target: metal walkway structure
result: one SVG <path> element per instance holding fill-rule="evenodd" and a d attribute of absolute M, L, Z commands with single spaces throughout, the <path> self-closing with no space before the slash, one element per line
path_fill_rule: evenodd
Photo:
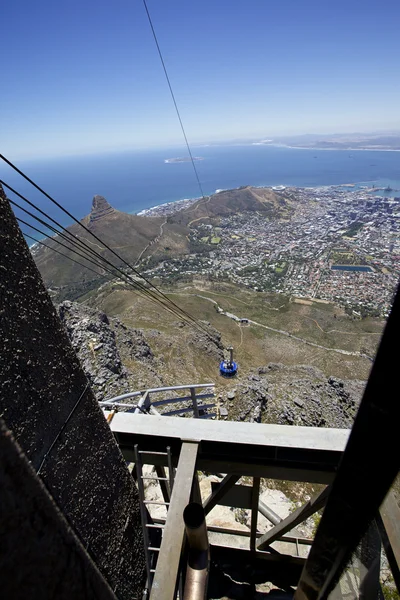
<path fill-rule="evenodd" d="M 381 551 L 383 547 L 392 573 L 391 590 L 400 589 L 400 510 L 390 489 L 400 467 L 398 432 L 400 420 L 400 402 L 394 392 L 397 388 L 398 353 L 392 350 L 398 346 L 400 327 L 400 298 L 397 294 L 352 430 L 344 430 L 208 420 L 197 418 L 165 418 L 156 408 L 176 403 L 178 407 L 165 412 L 170 416 L 205 416 L 206 405 L 199 406 L 196 389 L 213 386 L 189 385 L 135 392 L 101 403 L 108 409 L 110 427 L 126 461 L 137 462 L 137 447 L 141 452 L 141 460 L 159 470 L 169 466 L 165 448 L 170 448 L 172 467 L 176 472 L 166 518 L 157 521 L 162 538 L 150 593 L 150 600 L 171 600 L 182 595 L 179 585 L 191 567 L 187 562 L 189 535 L 183 512 L 191 501 L 201 505 L 205 516 L 218 504 L 250 509 L 251 523 L 248 532 L 220 527 L 209 527 L 209 532 L 247 537 L 247 548 L 230 547 L 213 541 L 209 548 L 210 564 L 209 597 L 222 597 L 225 591 L 211 589 L 220 575 L 249 586 L 255 592 L 257 583 L 271 582 L 296 600 L 309 600 L 361 598 L 368 600 L 384 598 L 380 578 Z M 262 478 L 323 484 L 323 490 L 284 519 L 280 519 L 270 508 L 259 502 L 260 482 Z M 313 540 L 296 535 L 296 527 L 321 508 L 324 512 Z M 198 479 L 198 471 L 219 475 L 219 483 L 214 485 L 208 498 L 201 500 Z M 150 396 L 190 389 L 190 395 L 150 401 Z M 258 524 L 259 511 L 269 519 L 273 527 L 267 531 L 260 531 Z M 196 590 L 197 595 L 187 597 L 185 588 L 184 598 L 207 598 L 207 590 Z M 135 405 L 123 402 L 128 398 L 138 398 Z M 300 547 L 309 547 L 307 556 L 299 552 Z M 294 550 L 282 552 L 279 543 Z M 239 481 L 246 476 L 246 485 Z"/>
<path fill-rule="evenodd" d="M 214 402 L 204 403 L 204 400 L 214 400 L 214 383 L 207 383 L 205 384 L 193 384 L 153 388 L 145 390 L 131 392 L 100 402 L 100 406 L 104 409 L 110 408 L 114 413 L 118 411 L 133 412 L 136 414 L 147 414 L 169 416 L 182 416 L 191 413 L 194 418 L 198 418 L 209 419 L 217 416 L 216 412 L 208 412 L 216 406 Z M 180 393 L 184 393 L 187 389 L 186 395 L 181 396 Z M 196 391 L 201 389 L 201 394 Z M 175 408 L 170 408 L 172 404 Z M 156 395 L 157 399 L 153 400 Z"/>
<path fill-rule="evenodd" d="M 225 571 L 245 583 L 270 581 L 284 589 L 293 589 L 298 583 L 307 561 L 299 548 L 312 547 L 314 540 L 302 537 L 295 533 L 295 528 L 327 503 L 350 433 L 346 430 L 299 427 L 190 419 L 167 419 L 159 415 L 142 415 L 117 411 L 109 425 L 126 460 L 130 462 L 138 462 L 137 448 L 140 448 L 142 461 L 158 470 L 173 466 L 176 472 L 167 518 L 159 520 L 152 526 L 162 532 L 162 541 L 156 568 L 152 575 L 151 600 L 176 598 L 179 579 L 185 572 L 181 557 L 185 552 L 185 530 L 182 513 L 189 502 L 199 496 L 197 478 L 198 471 L 222 475 L 219 484 L 214 484 L 211 495 L 202 503 L 206 516 L 217 504 L 251 509 L 251 527 L 248 533 L 240 530 L 214 526 L 209 528 L 211 533 L 240 536 L 248 539 L 248 550 L 229 547 L 216 543 L 210 546 L 212 565 L 224 566 Z M 259 501 L 260 478 L 277 479 L 325 484 L 325 489 L 283 520 Z M 400 556 L 396 537 L 400 523 L 400 511 L 390 495 L 380 514 L 380 529 L 385 531 L 386 545 L 400 564 Z M 264 533 L 258 526 L 258 512 L 267 517 L 274 526 Z M 283 543 L 292 551 L 283 555 L 277 548 Z M 238 483 L 243 476 L 247 477 L 245 485 Z M 165 448 L 170 448 L 170 456 L 166 453 Z M 248 478 L 252 478 L 252 485 L 248 485 Z"/>

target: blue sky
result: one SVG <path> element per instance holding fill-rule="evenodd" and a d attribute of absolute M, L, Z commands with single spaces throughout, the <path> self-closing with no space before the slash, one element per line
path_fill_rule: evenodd
<path fill-rule="evenodd" d="M 400 4 L 397 0 L 218 0 L 147 0 L 189 139 L 193 144 L 245 137 L 264 138 L 276 135 L 400 129 L 400 38 L 398 31 Z M 180 144 L 182 137 L 167 86 L 141 0 L 28 0 L 15 0 L 1 4 L 2 37 L 0 113 L 0 150 L 11 158 L 87 153 L 111 150 Z"/>

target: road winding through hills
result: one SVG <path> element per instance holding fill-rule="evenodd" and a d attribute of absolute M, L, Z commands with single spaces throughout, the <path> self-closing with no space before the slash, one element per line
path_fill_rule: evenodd
<path fill-rule="evenodd" d="M 248 323 L 260 327 L 278 334 L 283 335 L 292 339 L 308 345 L 325 351 L 334 352 L 343 355 L 359 357 L 373 362 L 373 358 L 366 354 L 361 352 L 344 350 L 345 349 L 326 347 L 324 346 L 295 335 L 287 331 L 271 327 L 245 317 Z M 179 295 L 189 295 L 196 296 L 210 302 L 219 307 L 219 313 L 224 315 L 238 323 L 241 321 L 241 318 L 230 312 L 224 311 L 218 302 L 211 298 L 198 294 L 176 294 Z"/>

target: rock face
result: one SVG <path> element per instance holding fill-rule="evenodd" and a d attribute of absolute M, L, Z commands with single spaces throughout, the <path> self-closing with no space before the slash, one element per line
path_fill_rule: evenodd
<path fill-rule="evenodd" d="M 163 350 L 160 357 L 155 357 L 152 347 L 160 354 L 163 335 L 157 330 L 146 330 L 146 338 L 142 330 L 130 328 L 116 318 L 110 318 L 105 314 L 78 303 L 66 301 L 59 305 L 59 314 L 97 399 L 102 400 L 130 391 L 165 385 L 164 376 L 170 386 L 176 384 L 175 375 L 172 379 L 169 373 L 172 367 L 181 366 L 183 370 L 190 360 L 196 361 L 198 356 L 209 356 L 216 365 L 223 358 L 223 347 L 220 332 L 209 328 L 214 340 L 198 331 L 187 330 L 186 324 L 180 322 L 176 323 L 186 337 L 183 343 L 187 354 L 185 358 L 173 355 L 172 362 L 168 362 L 172 348 L 172 341 L 168 348 Z M 342 380 L 324 375 L 319 369 L 308 365 L 287 366 L 277 363 L 261 367 L 242 380 L 236 380 L 220 392 L 220 418 L 232 420 L 321 427 L 348 428 L 352 425 L 365 383 L 357 380 Z"/>
<path fill-rule="evenodd" d="M 229 409 L 229 419 L 245 421 L 320 427 L 347 428 L 351 427 L 360 401 L 365 382 L 354 380 L 341 380 L 334 377 L 327 378 L 320 370 L 310 366 L 301 365 L 289 367 L 282 364 L 271 363 L 267 366 L 259 368 L 257 372 L 249 376 L 246 381 L 235 386 L 235 398 L 232 400 L 232 390 L 227 392 L 223 401 Z"/>
<path fill-rule="evenodd" d="M 81 304 L 66 301 L 59 305 L 59 315 L 98 401 L 138 388 L 134 376 L 122 363 L 120 349 L 124 356 L 124 361 L 137 360 L 151 364 L 154 360 L 154 356 L 141 331 L 128 328 L 117 319 L 109 319 L 105 313 L 95 311 Z"/>
<path fill-rule="evenodd" d="M 98 220 L 107 215 L 112 214 L 115 210 L 102 195 L 95 195 L 93 198 L 91 211 L 90 216 L 90 223 Z"/>
<path fill-rule="evenodd" d="M 199 349 L 203 353 L 214 359 L 217 362 L 221 361 L 224 357 L 224 347 L 221 334 L 218 330 L 211 326 L 211 323 L 207 321 L 201 321 L 202 324 L 205 325 L 210 336 L 205 333 L 198 332 L 193 330 L 190 334 L 191 338 L 190 343 L 194 345 L 194 347 Z"/>

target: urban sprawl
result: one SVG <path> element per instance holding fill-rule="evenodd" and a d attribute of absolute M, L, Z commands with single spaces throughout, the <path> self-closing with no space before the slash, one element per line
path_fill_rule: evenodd
<path fill-rule="evenodd" d="M 190 234 L 192 253 L 182 258 L 166 259 L 146 272 L 167 281 L 192 278 L 197 275 L 234 282 L 259 291 L 275 291 L 296 297 L 332 301 L 344 307 L 349 314 L 364 316 L 368 315 L 387 316 L 400 272 L 400 197 L 385 197 L 391 191 L 349 186 L 310 188 L 280 188 L 279 193 L 290 201 L 293 211 L 288 219 L 270 219 L 261 212 L 248 212 L 220 218 L 216 227 L 207 223 L 208 219 L 198 222 Z M 155 215 L 166 209 L 158 206 L 150 212 Z"/>

